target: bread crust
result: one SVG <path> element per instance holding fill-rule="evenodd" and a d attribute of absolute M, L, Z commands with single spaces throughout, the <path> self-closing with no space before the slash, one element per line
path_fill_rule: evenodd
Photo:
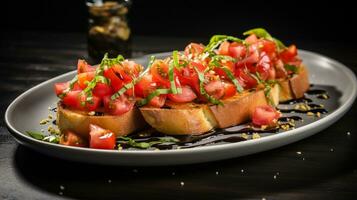
<path fill-rule="evenodd" d="M 173 107 L 169 109 L 157 108 L 145 107 L 139 108 L 144 118 L 151 126 L 157 130 L 166 134 L 175 135 L 198 135 L 209 131 L 215 127 L 215 121 L 212 121 L 212 116 L 210 116 L 210 111 L 208 105 L 202 104 L 198 104 L 188 103 L 190 104 L 173 105 Z"/>
<path fill-rule="evenodd" d="M 88 112 L 78 111 L 66 108 L 60 103 L 58 103 L 57 108 L 57 118 L 56 122 L 61 132 L 63 133 L 69 130 L 74 132 L 80 136 L 84 138 L 89 138 L 89 124 L 94 124 L 99 126 L 105 129 L 111 130 L 117 137 L 121 136 L 125 136 L 137 130 L 139 130 L 147 126 L 147 124 L 141 115 L 139 109 L 135 107 L 131 110 L 124 114 L 119 116 L 108 115 L 98 116 L 92 116 L 88 115 Z"/>
<path fill-rule="evenodd" d="M 269 102 L 265 95 L 264 90 L 258 90 L 260 91 L 247 92 L 241 93 L 243 94 L 238 94 L 231 98 L 221 101 L 223 102 L 223 106 L 218 105 L 214 105 L 210 106 L 210 110 L 211 110 L 217 122 L 217 128 L 225 128 L 239 124 L 250 120 L 255 107 L 269 104 Z M 279 93 L 279 88 L 277 84 L 270 90 L 270 97 L 269 97 L 274 104 L 279 103 L 277 98 Z"/>
<path fill-rule="evenodd" d="M 294 99 L 296 99 L 304 97 L 304 93 L 309 90 L 310 86 L 310 85 L 307 68 L 303 65 L 301 65 L 297 74 L 294 74 L 292 78 L 282 80 L 278 80 L 280 86 L 279 101 L 282 102 Z"/>

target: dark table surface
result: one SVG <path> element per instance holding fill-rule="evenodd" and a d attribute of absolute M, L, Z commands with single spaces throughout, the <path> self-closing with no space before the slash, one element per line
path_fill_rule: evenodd
<path fill-rule="evenodd" d="M 357 134 L 356 130 L 357 108 L 356 103 L 343 118 L 320 133 L 298 142 L 273 150 L 253 155 L 223 161 L 184 166 L 156 167 L 133 167 L 105 166 L 76 163 L 45 156 L 26 147 L 17 144 L 6 128 L 3 118 L 6 109 L 13 99 L 26 90 L 39 83 L 73 69 L 77 59 L 87 57 L 85 35 L 77 33 L 18 32 L 3 32 L 1 37 L 0 56 L 0 111 L 1 115 L 0 128 L 0 199 L 45 199 L 68 198 L 93 199 L 119 198 L 134 199 L 245 199 L 356 199 L 357 190 Z M 354 45 L 341 42 L 296 40 L 296 44 L 301 48 L 317 52 L 333 58 L 340 61 L 357 72 L 357 50 Z M 134 56 L 139 56 L 147 53 L 160 52 L 175 49 L 181 49 L 193 38 L 153 37 L 134 37 Z"/>

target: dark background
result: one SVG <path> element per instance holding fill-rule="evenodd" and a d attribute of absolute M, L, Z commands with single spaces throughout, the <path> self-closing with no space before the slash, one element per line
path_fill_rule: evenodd
<path fill-rule="evenodd" d="M 302 0 L 298 1 L 230 1 L 224 0 L 196 1 L 180 0 L 182 1 L 134 0 L 130 14 L 130 22 L 134 35 L 177 36 L 198 37 L 207 38 L 214 34 L 229 34 L 238 36 L 245 30 L 256 27 L 264 27 L 277 37 L 288 42 L 293 42 L 297 38 L 305 40 L 339 41 L 356 42 L 350 39 L 354 37 L 353 31 L 355 23 L 354 6 L 346 1 L 323 1 L 319 2 Z M 35 1 L 7 1 L 1 2 L 0 23 L 1 29 L 8 31 L 38 30 L 68 32 L 85 32 L 87 27 L 87 9 L 84 0 L 64 0 L 60 1 L 39 0 Z"/>

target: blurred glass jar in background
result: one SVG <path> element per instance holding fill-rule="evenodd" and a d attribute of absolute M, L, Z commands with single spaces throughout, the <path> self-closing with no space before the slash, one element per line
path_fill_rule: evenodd
<path fill-rule="evenodd" d="M 89 55 L 93 60 L 97 62 L 101 60 L 105 53 L 108 53 L 110 57 L 115 57 L 120 54 L 127 58 L 131 56 L 131 32 L 130 28 L 128 24 L 127 16 L 131 4 L 131 0 L 113 0 L 109 1 L 101 0 L 87 0 L 87 4 L 89 13 L 88 40 L 88 51 Z"/>

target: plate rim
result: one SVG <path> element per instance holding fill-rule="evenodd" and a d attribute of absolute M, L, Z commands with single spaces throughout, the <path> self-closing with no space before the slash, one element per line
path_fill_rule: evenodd
<path fill-rule="evenodd" d="M 357 78 L 353 71 L 340 62 L 332 58 L 330 58 L 321 54 L 306 50 L 299 50 L 299 53 L 305 54 L 309 54 L 320 57 L 337 67 L 347 76 L 352 83 L 352 92 L 344 103 L 327 116 L 311 123 L 298 128 L 269 136 L 260 138 L 257 140 L 250 140 L 232 143 L 208 146 L 201 146 L 193 148 L 181 149 L 174 149 L 157 151 L 149 150 L 131 150 L 119 151 L 115 149 L 113 150 L 107 150 L 65 146 L 59 144 L 55 144 L 37 140 L 16 129 L 11 122 L 10 118 L 12 112 L 21 101 L 24 98 L 31 94 L 35 90 L 50 83 L 57 79 L 60 79 L 71 74 L 75 74 L 76 70 L 70 71 L 38 84 L 22 93 L 13 100 L 7 108 L 5 114 L 5 123 L 9 132 L 13 135 L 16 140 L 22 144 L 31 143 L 36 143 L 54 148 L 67 150 L 71 150 L 88 153 L 97 153 L 115 155 L 113 154 L 124 155 L 134 155 L 138 156 L 142 155 L 159 156 L 163 154 L 165 155 L 195 153 L 206 151 L 216 151 L 232 149 L 236 148 L 237 146 L 241 147 L 253 145 L 257 143 L 268 143 L 272 141 L 281 140 L 292 135 L 296 135 L 312 128 L 318 123 L 322 126 L 331 121 L 334 122 L 325 127 L 332 125 L 336 121 L 343 116 L 344 113 L 348 111 L 355 101 L 357 94 Z M 164 55 L 170 52 L 161 52 L 159 53 L 148 54 L 137 58 L 131 58 L 134 60 L 143 58 L 152 55 Z M 21 137 L 22 141 L 19 141 Z"/>

